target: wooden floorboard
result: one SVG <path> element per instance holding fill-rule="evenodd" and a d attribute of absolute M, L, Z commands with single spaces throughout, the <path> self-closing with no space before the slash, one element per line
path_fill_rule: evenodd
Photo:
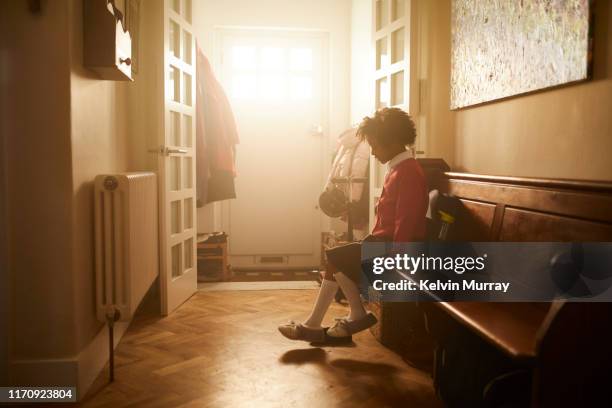
<path fill-rule="evenodd" d="M 314 347 L 304 342 L 293 342 L 281 336 L 276 327 L 280 323 L 292 319 L 301 320 L 307 315 L 316 294 L 315 290 L 271 290 L 263 291 L 199 292 L 172 314 L 164 318 L 147 313 L 136 316 L 116 350 L 116 380 L 108 385 L 106 370 L 98 377 L 83 404 L 88 407 L 370 407 L 428 407 L 441 406 L 434 394 L 429 375 L 407 365 L 395 354 L 378 343 L 368 331 L 355 335 L 353 346 L 335 347 Z M 335 317 L 345 315 L 347 311 L 343 305 L 333 304 L 325 321 L 330 325 Z"/>

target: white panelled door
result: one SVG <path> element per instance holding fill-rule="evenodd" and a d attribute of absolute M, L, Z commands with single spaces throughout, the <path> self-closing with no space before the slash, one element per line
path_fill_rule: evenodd
<path fill-rule="evenodd" d="M 324 176 L 328 102 L 327 37 L 325 33 L 275 30 L 256 30 L 224 29 L 219 31 L 218 73 L 232 103 L 240 135 L 237 158 L 236 199 L 225 202 L 223 209 L 223 227 L 230 235 L 230 260 L 235 268 L 279 269 L 288 268 L 309 268 L 319 264 L 320 251 L 321 213 L 318 209 L 318 198 L 324 183 Z"/>
<path fill-rule="evenodd" d="M 195 199 L 195 46 L 191 22 L 192 18 L 192 0 L 164 0 L 164 128 L 161 152 L 159 162 L 161 185 L 160 193 L 161 223 L 161 295 L 162 313 L 167 315 L 189 298 L 197 289 Z"/>

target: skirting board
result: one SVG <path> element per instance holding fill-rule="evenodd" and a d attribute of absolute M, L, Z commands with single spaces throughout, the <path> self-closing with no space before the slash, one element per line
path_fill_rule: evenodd
<path fill-rule="evenodd" d="M 76 386 L 78 375 L 78 365 L 76 359 L 67 358 L 63 359 L 43 359 L 21 360 L 12 360 L 10 364 L 9 374 L 11 386 Z"/>
<path fill-rule="evenodd" d="M 108 328 L 105 324 L 93 340 L 89 344 L 77 357 L 60 359 L 48 359 L 14 360 L 10 362 L 10 383 L 16 386 L 77 386 L 77 399 L 81 401 L 97 377 L 104 368 L 108 361 Z M 114 348 L 118 344 L 128 327 L 130 322 L 116 322 L 115 327 Z"/>

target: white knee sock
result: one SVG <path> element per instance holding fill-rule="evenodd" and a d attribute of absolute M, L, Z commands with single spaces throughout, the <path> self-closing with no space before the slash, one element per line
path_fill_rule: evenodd
<path fill-rule="evenodd" d="M 338 288 L 338 284 L 335 281 L 323 279 L 318 295 L 311 314 L 303 324 L 309 327 L 317 328 L 321 327 L 322 320 L 336 294 Z"/>
<path fill-rule="evenodd" d="M 365 316 L 366 316 L 366 311 L 362 303 L 358 286 L 347 276 L 340 272 L 333 275 L 348 301 L 350 306 L 350 312 L 347 320 L 357 320 Z"/>

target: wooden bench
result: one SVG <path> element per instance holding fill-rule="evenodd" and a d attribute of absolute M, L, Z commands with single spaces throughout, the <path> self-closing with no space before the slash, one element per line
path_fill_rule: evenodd
<path fill-rule="evenodd" d="M 610 380 L 612 357 L 612 308 L 610 303 L 568 303 L 559 301 L 547 303 L 488 303 L 466 302 L 433 302 L 421 304 L 425 314 L 427 325 L 437 344 L 450 339 L 461 329 L 478 337 L 518 367 L 526 367 L 533 372 L 532 406 L 577 406 L 585 403 L 587 397 L 570 391 L 578 389 L 587 390 L 591 393 L 604 390 L 603 380 Z M 563 242 L 612 241 L 612 183 L 586 181 L 487 176 L 447 172 L 430 182 L 442 192 L 454 195 L 461 200 L 462 206 L 457 222 L 450 234 L 450 240 L 461 241 Z"/>

